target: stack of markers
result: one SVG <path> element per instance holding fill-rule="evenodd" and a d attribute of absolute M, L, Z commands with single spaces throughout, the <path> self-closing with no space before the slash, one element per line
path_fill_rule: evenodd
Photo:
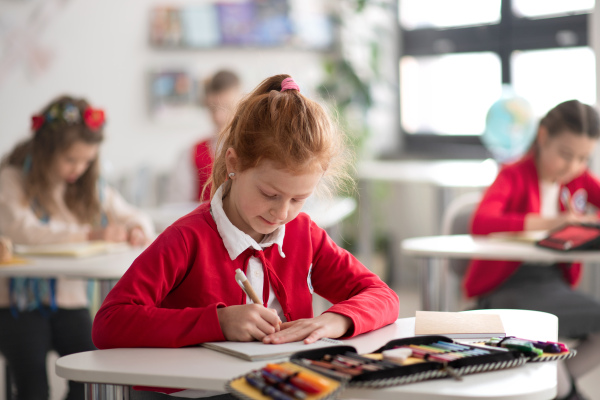
<path fill-rule="evenodd" d="M 326 375 L 334 377 L 338 379 L 349 379 L 367 372 L 381 371 L 381 370 L 399 367 L 396 364 L 381 360 L 377 360 L 361 356 L 353 352 L 348 351 L 343 354 L 337 354 L 333 355 L 327 354 L 323 356 L 320 360 L 302 359 L 300 361 L 303 365 L 307 366 L 314 370 Z"/>
<path fill-rule="evenodd" d="M 470 346 L 442 341 L 438 341 L 427 345 L 411 345 L 399 347 L 400 348 L 406 348 L 412 350 L 412 356 L 418 358 L 426 360 L 426 361 L 449 362 L 468 357 L 485 355 L 489 355 L 490 351 L 483 349 L 470 347 Z"/>
<path fill-rule="evenodd" d="M 506 348 L 510 350 L 515 350 L 530 356 L 540 356 L 544 353 L 549 353 L 556 354 L 570 351 L 564 343 L 545 341 L 537 341 L 512 337 L 506 337 L 504 338 L 492 338 L 485 342 L 486 345 Z"/>
<path fill-rule="evenodd" d="M 305 400 L 307 396 L 320 394 L 330 389 L 332 384 L 327 380 L 305 372 L 299 372 L 279 364 L 269 364 L 261 370 L 252 372 L 244 377 L 247 383 L 258 390 L 263 394 L 276 400 Z"/>

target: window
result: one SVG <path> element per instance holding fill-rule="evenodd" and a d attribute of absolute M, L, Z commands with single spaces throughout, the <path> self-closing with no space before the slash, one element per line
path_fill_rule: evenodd
<path fill-rule="evenodd" d="M 403 0 L 399 0 L 399 16 L 401 36 L 401 57 L 399 62 L 401 127 L 407 152 L 435 152 L 438 145 L 440 151 L 445 153 L 456 144 L 478 157 L 485 154 L 479 139 L 485 128 L 485 117 L 490 106 L 503 95 L 503 87 L 510 87 L 512 93 L 525 98 L 530 102 L 536 116 L 540 117 L 559 102 L 574 98 L 592 104 L 596 102 L 596 70 L 594 53 L 588 45 L 588 15 L 594 7 L 594 0 Z"/>

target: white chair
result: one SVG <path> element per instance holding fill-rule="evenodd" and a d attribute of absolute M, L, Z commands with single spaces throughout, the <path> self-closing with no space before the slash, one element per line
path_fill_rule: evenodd
<path fill-rule="evenodd" d="M 459 196 L 452 200 L 444 212 L 442 220 L 441 233 L 443 235 L 466 234 L 470 233 L 470 222 L 472 214 L 482 198 L 482 192 L 469 192 Z M 442 302 L 443 311 L 458 311 L 461 307 L 462 292 L 461 289 L 461 282 L 468 266 L 470 260 L 452 259 L 453 260 L 444 259 L 441 266 L 442 269 L 440 278 L 446 283 L 446 288 Z"/>

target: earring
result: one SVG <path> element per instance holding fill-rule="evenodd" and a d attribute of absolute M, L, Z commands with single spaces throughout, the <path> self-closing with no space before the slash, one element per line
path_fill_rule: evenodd
<path fill-rule="evenodd" d="M 236 175 L 234 174 L 236 173 L 232 172 L 228 174 L 228 176 L 230 179 L 234 179 L 232 178 Z"/>

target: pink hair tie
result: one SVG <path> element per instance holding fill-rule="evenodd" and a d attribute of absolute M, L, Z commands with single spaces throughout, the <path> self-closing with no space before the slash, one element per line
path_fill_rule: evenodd
<path fill-rule="evenodd" d="M 288 77 L 283 80 L 281 84 L 281 92 L 292 89 L 292 90 L 296 90 L 300 93 L 300 89 L 299 87 L 291 77 Z"/>

